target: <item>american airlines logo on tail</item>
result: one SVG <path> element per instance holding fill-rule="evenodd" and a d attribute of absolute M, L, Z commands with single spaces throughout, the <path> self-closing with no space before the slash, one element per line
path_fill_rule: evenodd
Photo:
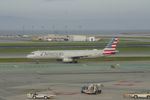
<path fill-rule="evenodd" d="M 118 37 L 116 37 L 112 39 L 112 42 L 111 40 L 103 50 L 103 55 L 112 55 L 116 53 L 117 52 L 118 52 L 116 49 L 117 45 L 119 41 Z"/>

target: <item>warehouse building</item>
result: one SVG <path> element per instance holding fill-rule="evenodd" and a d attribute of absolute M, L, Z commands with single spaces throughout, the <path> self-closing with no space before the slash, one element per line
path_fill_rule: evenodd
<path fill-rule="evenodd" d="M 50 41 L 92 41 L 90 42 L 94 41 L 98 41 L 100 39 L 96 39 L 96 37 L 95 36 L 85 35 L 67 35 L 53 34 L 47 34 L 49 35 L 37 36 L 33 37 L 33 40 Z"/>

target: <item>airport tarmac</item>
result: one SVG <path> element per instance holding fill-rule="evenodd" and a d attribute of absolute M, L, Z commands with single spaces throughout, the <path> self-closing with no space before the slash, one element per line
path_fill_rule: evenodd
<path fill-rule="evenodd" d="M 150 62 L 148 61 L 136 61 L 132 62 L 126 61 L 118 62 L 104 61 L 106 62 L 88 63 L 71 64 L 53 63 L 42 63 L 38 64 L 30 63 L 1 63 L 0 66 L 0 100 L 28 100 L 25 94 L 32 91 L 36 91 L 56 94 L 57 96 L 52 100 L 92 100 L 90 99 L 97 100 L 130 100 L 121 96 L 125 93 L 135 91 L 150 91 L 150 86 L 149 88 L 150 80 L 149 78 L 150 74 Z M 91 95 L 81 94 L 80 91 L 82 86 L 88 83 L 101 83 L 104 85 L 102 94 L 96 95 Z M 117 67 L 111 67 L 111 65 L 115 65 Z"/>

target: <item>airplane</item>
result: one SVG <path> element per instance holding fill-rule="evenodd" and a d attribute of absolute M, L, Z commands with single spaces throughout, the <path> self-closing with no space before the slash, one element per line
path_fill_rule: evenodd
<path fill-rule="evenodd" d="M 85 58 L 92 58 L 101 57 L 113 55 L 117 53 L 118 51 L 116 49 L 117 45 L 119 41 L 119 38 L 118 37 L 114 37 L 106 46 L 105 48 L 101 50 L 97 49 L 89 50 L 44 50 L 31 52 L 31 53 L 27 55 L 27 58 L 32 59 L 55 59 L 60 60 L 65 63 L 77 63 L 78 61 L 78 59 Z"/>

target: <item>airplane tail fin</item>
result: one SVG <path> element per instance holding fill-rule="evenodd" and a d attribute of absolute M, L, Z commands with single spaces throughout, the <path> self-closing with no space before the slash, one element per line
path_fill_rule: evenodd
<path fill-rule="evenodd" d="M 116 49 L 117 45 L 119 41 L 119 38 L 117 37 L 116 37 L 112 38 L 112 39 L 106 46 L 103 50 L 103 55 L 113 55 L 117 53 L 118 51 Z"/>

